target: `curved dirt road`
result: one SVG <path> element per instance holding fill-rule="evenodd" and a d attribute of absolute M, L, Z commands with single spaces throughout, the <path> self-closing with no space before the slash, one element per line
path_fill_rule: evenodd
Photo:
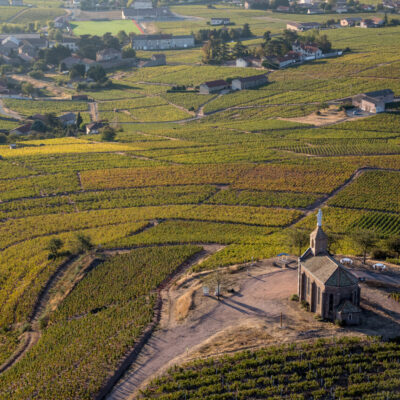
<path fill-rule="evenodd" d="M 234 325 L 240 320 L 261 320 L 265 323 L 275 323 L 279 322 L 281 312 L 287 312 L 287 304 L 283 301 L 296 291 L 297 283 L 297 270 L 285 269 L 267 273 L 247 279 L 241 288 L 240 292 L 228 298 L 224 298 L 219 302 L 212 297 L 207 298 L 206 302 L 211 302 L 208 307 L 208 312 L 194 310 L 190 319 L 181 324 L 177 324 L 170 320 L 161 328 L 155 332 L 134 363 L 108 396 L 107 400 L 133 399 L 137 391 L 145 381 L 169 364 L 172 360 L 190 350 L 219 332 Z M 162 302 L 164 308 L 166 302 Z"/>

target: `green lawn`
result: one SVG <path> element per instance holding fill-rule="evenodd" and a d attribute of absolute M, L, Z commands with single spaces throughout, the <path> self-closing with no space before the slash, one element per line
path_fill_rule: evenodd
<path fill-rule="evenodd" d="M 87 34 L 94 35 L 102 35 L 108 32 L 116 35 L 119 31 L 124 30 L 128 34 L 131 32 L 138 34 L 141 33 L 134 23 L 129 20 L 114 20 L 112 21 L 77 21 L 71 24 L 74 34 L 78 36 Z"/>

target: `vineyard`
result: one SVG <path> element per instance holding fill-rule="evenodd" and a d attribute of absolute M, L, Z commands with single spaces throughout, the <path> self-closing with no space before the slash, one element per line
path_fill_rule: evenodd
<path fill-rule="evenodd" d="M 242 352 L 217 358 L 199 359 L 184 365 L 172 367 L 165 375 L 153 380 L 140 397 L 147 399 L 196 399 L 200 398 L 211 399 L 294 399 L 298 400 L 313 399 L 399 399 L 398 391 L 400 375 L 399 364 L 400 348 L 398 344 L 381 342 L 377 339 L 361 340 L 357 338 L 344 338 L 332 341 L 321 339 L 315 342 L 276 346 L 253 351 Z"/>
<path fill-rule="evenodd" d="M 152 319 L 157 297 L 154 291 L 180 264 L 199 251 L 199 247 L 191 246 L 140 249 L 111 258 L 93 270 L 78 284 L 73 292 L 50 319 L 41 339 L 27 358 L 18 363 L 17 367 L 7 373 L 0 375 L 0 397 L 6 397 L 12 391 L 14 399 L 25 399 L 31 396 L 43 399 L 55 398 L 72 399 L 93 397 L 101 387 L 111 370 L 117 366 L 119 361 L 132 347 L 143 330 Z M 46 385 L 46 382 L 59 382 L 53 385 Z"/>
<path fill-rule="evenodd" d="M 351 235 L 360 230 L 372 231 L 376 240 L 374 251 L 400 236 L 400 115 L 393 107 L 388 113 L 366 116 L 345 115 L 338 100 L 364 92 L 389 88 L 400 96 L 399 25 L 374 29 L 323 29 L 334 49 L 350 48 L 341 57 L 316 60 L 283 70 L 262 70 L 268 74 L 268 86 L 223 94 L 202 95 L 195 90 L 206 81 L 259 75 L 259 68 L 235 68 L 233 59 L 226 65 L 204 65 L 201 47 L 159 51 L 167 56 L 166 66 L 106 71 L 111 84 L 96 90 L 89 85 L 82 91 L 95 101 L 99 119 L 107 120 L 115 130 L 115 140 L 108 143 L 102 135 L 84 135 L 84 131 L 68 132 L 71 136 L 51 138 L 41 132 L 29 137 L 8 135 L 0 143 L 0 367 L 23 343 L 24 338 L 34 331 L 40 338 L 16 363 L 0 375 L 0 399 L 94 399 L 152 320 L 161 283 L 205 247 L 218 248 L 187 273 L 213 274 L 210 270 L 272 258 L 281 253 L 295 254 L 309 245 L 293 246 L 291 232 L 308 233 L 315 228 L 315 215 L 319 207 L 323 209 L 324 229 L 332 240 L 330 252 L 357 257 L 361 252 Z M 371 339 L 349 339 L 294 343 L 207 359 L 195 360 L 186 365 L 174 367 L 151 383 L 143 393 L 143 398 L 174 399 L 360 399 L 373 400 L 400 399 L 399 345 Z M 277 13 L 270 10 L 247 10 L 225 4 L 205 5 L 171 5 L 171 11 L 189 18 L 155 22 L 149 28 L 159 33 L 186 34 L 209 28 L 209 18 L 228 15 L 237 29 L 248 23 L 256 37 L 242 40 L 252 55 L 263 41 L 263 32 L 280 33 L 289 21 L 327 21 L 332 15 L 309 15 Z M 19 99 L 2 96 L 0 129 L 6 133 L 21 122 L 10 118 L 10 110 L 24 118 L 37 113 L 81 113 L 85 123 L 90 121 L 89 102 L 39 97 Z M 0 7 L 2 22 L 23 10 L 12 23 L 45 22 L 65 13 L 59 0 L 33 0 L 30 8 Z M 106 29 L 121 30 L 133 22 L 110 19 L 106 21 L 78 21 L 76 29 L 102 33 Z M 68 75 L 58 75 L 58 69 L 46 71 L 44 80 L 72 94 L 76 82 L 67 87 Z M 338 121 L 317 126 L 308 122 L 329 107 L 337 113 Z M 44 299 L 54 305 L 50 313 L 33 322 L 32 313 Z M 384 299 L 398 305 L 399 295 L 395 289 L 384 293 Z M 79 253 L 97 261 L 84 268 Z M 67 289 L 56 291 L 51 283 L 60 279 Z M 173 92 L 171 87 L 187 85 L 187 91 Z M 149 51 L 137 51 L 137 57 L 150 58 Z M 51 251 L 53 242 L 61 244 L 55 256 Z M 78 250 L 79 240 L 90 242 Z"/>

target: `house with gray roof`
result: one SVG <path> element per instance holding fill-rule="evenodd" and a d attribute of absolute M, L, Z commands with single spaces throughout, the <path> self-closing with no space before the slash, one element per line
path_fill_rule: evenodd
<path fill-rule="evenodd" d="M 390 89 L 377 90 L 379 91 L 368 92 L 357 95 L 352 98 L 352 102 L 353 106 L 357 107 L 364 111 L 371 113 L 377 113 L 384 112 L 386 108 L 386 104 L 390 103 L 394 101 L 394 92 Z"/>
<path fill-rule="evenodd" d="M 298 265 L 298 292 L 299 300 L 308 303 L 310 311 L 320 315 L 323 319 L 338 320 L 347 324 L 352 325 L 360 323 L 361 311 L 359 307 L 360 301 L 360 289 L 357 278 L 333 257 L 328 250 L 328 238 L 322 228 L 322 213 L 319 209 L 317 226 L 310 236 L 310 246 L 303 255 L 299 258 Z"/>

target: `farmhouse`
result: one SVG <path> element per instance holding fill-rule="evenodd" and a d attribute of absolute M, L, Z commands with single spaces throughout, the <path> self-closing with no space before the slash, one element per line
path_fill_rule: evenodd
<path fill-rule="evenodd" d="M 76 123 L 77 118 L 75 113 L 70 112 L 64 114 L 59 117 L 59 121 L 61 122 L 63 126 L 66 126 L 75 125 Z"/>
<path fill-rule="evenodd" d="M 211 26 L 228 25 L 230 24 L 230 18 L 211 18 L 210 24 Z"/>
<path fill-rule="evenodd" d="M 96 61 L 101 62 L 106 61 L 121 60 L 122 56 L 121 51 L 117 50 L 113 48 L 107 48 L 96 53 Z"/>
<path fill-rule="evenodd" d="M 343 27 L 350 27 L 354 26 L 358 24 L 362 21 L 362 18 L 353 17 L 351 18 L 344 18 L 340 20 L 340 25 Z"/>
<path fill-rule="evenodd" d="M 320 28 L 320 24 L 315 22 L 305 22 L 301 23 L 291 22 L 292 23 L 288 23 L 286 27 L 289 30 L 295 31 L 299 31 L 301 32 L 313 29 L 318 29 Z"/>
<path fill-rule="evenodd" d="M 298 259 L 298 292 L 299 300 L 307 302 L 310 308 L 310 311 L 320 315 L 323 319 L 338 320 L 351 325 L 360 323 L 361 311 L 359 307 L 360 299 L 360 290 L 357 279 L 342 265 L 333 258 L 328 250 L 328 239 L 322 228 L 322 213 L 319 209 L 317 227 L 310 235 L 310 246 L 302 256 Z"/>
<path fill-rule="evenodd" d="M 132 41 L 132 45 L 133 49 L 138 50 L 161 50 L 181 48 L 187 48 L 194 47 L 195 43 L 194 36 L 192 35 L 173 36 L 169 34 L 160 34 L 156 35 L 142 35 L 134 37 Z"/>
<path fill-rule="evenodd" d="M 384 21 L 383 19 L 374 17 L 375 18 L 367 19 L 363 19 L 360 24 L 360 27 L 363 28 L 375 28 L 380 27 L 384 25 Z"/>
<path fill-rule="evenodd" d="M 151 0 L 138 0 L 134 1 L 131 7 L 132 7 L 137 10 L 147 9 L 151 9 L 153 8 L 153 4 Z"/>
<path fill-rule="evenodd" d="M 150 59 L 151 60 L 143 60 L 139 63 L 139 67 L 150 67 L 161 66 L 166 65 L 166 58 L 165 54 L 153 54 Z"/>
<path fill-rule="evenodd" d="M 236 59 L 235 63 L 236 67 L 242 68 L 249 67 L 261 68 L 262 66 L 263 59 L 258 58 L 249 56 L 250 57 L 243 57 Z"/>
<path fill-rule="evenodd" d="M 86 134 L 97 134 L 101 131 L 99 130 L 105 126 L 105 124 L 101 122 L 100 122 L 93 122 L 91 123 L 86 125 Z"/>
<path fill-rule="evenodd" d="M 58 29 L 60 29 L 64 28 L 67 24 L 67 18 L 64 16 L 59 16 L 54 19 L 54 27 Z"/>
<path fill-rule="evenodd" d="M 394 98 L 394 94 L 392 90 L 388 89 L 377 91 L 364 93 L 353 97 L 352 102 L 353 106 L 357 107 L 364 111 L 372 113 L 377 113 L 384 112 L 387 103 L 393 102 Z"/>
<path fill-rule="evenodd" d="M 61 45 L 70 49 L 72 51 L 70 52 L 75 52 L 79 50 L 78 44 L 79 38 L 67 36 L 64 36 L 62 40 L 60 41 L 50 41 L 49 44 L 49 48 L 55 47 L 57 45 Z"/>
<path fill-rule="evenodd" d="M 266 75 L 264 74 L 260 74 L 262 75 L 258 75 L 247 77 L 234 79 L 231 84 L 232 90 L 241 90 L 254 88 L 262 86 L 268 83 L 268 79 Z"/>
<path fill-rule="evenodd" d="M 338 0 L 336 4 L 336 5 L 335 9 L 336 13 L 346 13 L 348 12 L 347 3 L 346 1 L 340 0 L 340 1 Z"/>
<path fill-rule="evenodd" d="M 126 8 L 122 10 L 122 19 L 127 20 L 146 21 L 159 20 L 166 19 L 172 16 L 170 10 L 166 7 L 159 7 L 155 8 L 141 8 L 137 9 L 133 8 Z"/>
<path fill-rule="evenodd" d="M 10 134 L 21 135 L 25 135 L 30 133 L 31 131 L 32 124 L 31 123 L 27 123 L 25 124 L 20 126 L 10 131 Z"/>
<path fill-rule="evenodd" d="M 303 58 L 301 54 L 293 51 L 290 51 L 289 53 L 283 56 L 267 57 L 267 59 L 268 63 L 275 67 L 282 69 L 294 64 L 300 62 L 304 59 Z"/>
<path fill-rule="evenodd" d="M 229 87 L 229 84 L 224 80 L 214 80 L 216 81 L 212 81 L 206 82 L 200 85 L 199 90 L 200 94 L 207 94 L 216 93 Z"/>
<path fill-rule="evenodd" d="M 301 54 L 306 60 L 313 59 L 322 58 L 323 54 L 322 50 L 317 47 L 316 45 L 312 44 L 306 45 L 296 41 L 292 46 L 292 50 L 297 53 Z"/>

